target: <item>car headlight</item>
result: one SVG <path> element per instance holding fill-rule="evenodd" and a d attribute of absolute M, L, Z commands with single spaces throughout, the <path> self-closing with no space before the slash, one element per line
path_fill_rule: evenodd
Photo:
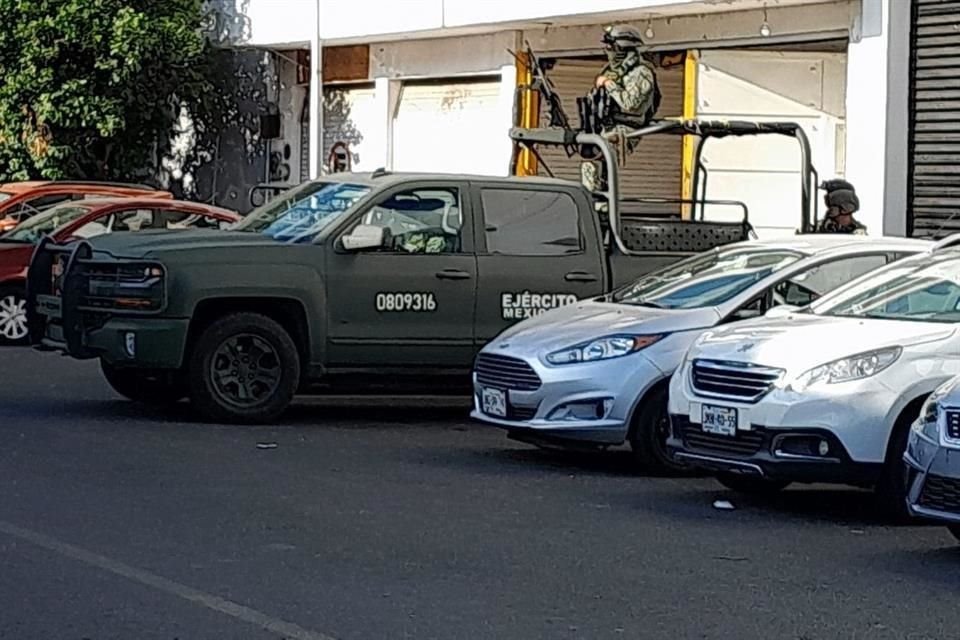
<path fill-rule="evenodd" d="M 898 359 L 902 352 L 902 347 L 896 346 L 862 353 L 836 360 L 814 368 L 804 373 L 787 387 L 799 393 L 812 386 L 819 384 L 833 384 L 858 380 L 870 377 L 886 369 Z"/>
<path fill-rule="evenodd" d="M 613 335 L 578 344 L 565 349 L 553 352 L 546 356 L 546 361 L 550 364 L 559 365 L 598 361 L 625 356 L 645 348 L 661 340 L 666 334 L 658 334 L 654 335 Z"/>

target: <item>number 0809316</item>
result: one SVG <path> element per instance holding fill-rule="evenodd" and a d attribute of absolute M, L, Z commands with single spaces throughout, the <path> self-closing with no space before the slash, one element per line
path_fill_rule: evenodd
<path fill-rule="evenodd" d="M 375 307 L 378 312 L 431 312 L 437 310 L 437 303 L 433 293 L 425 292 L 399 292 L 395 293 L 377 293 L 375 299 Z"/>

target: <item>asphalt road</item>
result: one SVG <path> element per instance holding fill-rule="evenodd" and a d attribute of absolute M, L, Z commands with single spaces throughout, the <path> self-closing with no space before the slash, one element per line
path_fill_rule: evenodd
<path fill-rule="evenodd" d="M 820 488 L 792 489 L 773 502 L 736 502 L 736 511 L 715 511 L 712 502 L 733 496 L 708 479 L 667 479 L 633 475 L 622 455 L 570 456 L 532 450 L 466 420 L 464 407 L 423 402 L 303 402 L 278 426 L 250 428 L 192 423 L 188 404 L 165 414 L 120 401 L 101 380 L 96 365 L 9 348 L 0 352 L 0 638 L 56 640 L 242 638 L 328 640 L 380 638 L 547 639 L 654 638 L 871 639 L 960 638 L 960 548 L 946 530 L 935 526 L 887 527 L 874 516 L 863 492 Z"/>

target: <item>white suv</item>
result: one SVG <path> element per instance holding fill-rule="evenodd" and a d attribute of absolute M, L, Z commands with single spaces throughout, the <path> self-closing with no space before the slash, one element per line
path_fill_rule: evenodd
<path fill-rule="evenodd" d="M 906 258 L 860 278 L 800 310 L 775 310 L 763 318 L 704 332 L 690 348 L 670 384 L 671 433 L 667 446 L 676 460 L 714 471 L 726 486 L 743 491 L 773 491 L 793 482 L 828 482 L 874 487 L 891 514 L 901 515 L 906 511 L 902 457 L 910 427 L 930 392 L 960 371 L 960 251 L 943 247 L 956 242 L 954 238 L 928 253 Z"/>

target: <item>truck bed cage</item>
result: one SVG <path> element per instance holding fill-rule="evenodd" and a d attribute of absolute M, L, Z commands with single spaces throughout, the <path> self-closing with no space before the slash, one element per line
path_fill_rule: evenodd
<path fill-rule="evenodd" d="M 779 135 L 796 139 L 801 149 L 801 217 L 798 231 L 803 234 L 811 231 L 817 226 L 818 204 L 814 195 L 819 179 L 812 164 L 810 143 L 801 126 L 794 122 L 763 122 L 732 120 L 665 119 L 653 121 L 643 127 L 628 131 L 622 136 L 627 139 L 636 139 L 652 135 L 691 135 L 701 139 L 769 135 Z M 511 167 L 511 174 L 516 174 L 520 146 L 529 149 L 538 157 L 535 145 L 560 146 L 567 148 L 591 144 L 599 149 L 606 167 L 607 190 L 596 194 L 607 201 L 611 228 L 619 231 L 621 223 L 621 204 L 617 161 L 610 140 L 616 133 L 602 135 L 558 128 L 531 128 L 513 127 L 509 134 L 515 144 Z M 703 221 L 705 204 L 733 204 L 729 201 L 711 202 L 706 200 L 706 192 L 708 172 L 702 160 L 703 144 L 697 144 L 695 152 L 692 191 L 693 218 L 697 219 L 694 207 L 701 206 L 699 220 Z M 614 237 L 619 249 L 625 253 L 630 253 L 616 231 Z"/>

